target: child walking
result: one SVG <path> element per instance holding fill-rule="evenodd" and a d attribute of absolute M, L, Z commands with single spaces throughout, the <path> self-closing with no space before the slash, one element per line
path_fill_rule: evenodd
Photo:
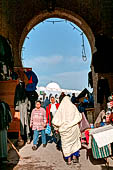
<path fill-rule="evenodd" d="M 45 133 L 46 121 L 46 113 L 45 109 L 41 107 L 41 102 L 39 99 L 36 103 L 36 107 L 32 110 L 30 122 L 30 126 L 34 132 L 33 137 L 33 144 L 32 149 L 35 150 L 37 149 L 37 144 L 39 136 L 39 133 L 41 133 L 41 135 L 43 147 L 46 147 L 46 137 Z"/>

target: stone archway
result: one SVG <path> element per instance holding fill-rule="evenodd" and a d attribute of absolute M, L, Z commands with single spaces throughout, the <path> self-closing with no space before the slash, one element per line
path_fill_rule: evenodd
<path fill-rule="evenodd" d="M 65 19 L 69 21 L 74 23 L 75 24 L 82 30 L 83 30 L 83 31 L 87 37 L 88 38 L 91 49 L 92 54 L 93 53 L 95 48 L 95 40 L 94 35 L 91 29 L 88 25 L 81 17 L 74 13 L 70 11 L 61 9 L 59 9 L 55 10 L 55 11 L 51 13 L 46 11 L 41 12 L 41 13 L 34 17 L 33 18 L 26 26 L 23 31 L 20 38 L 19 47 L 19 58 L 21 58 L 21 54 L 22 46 L 24 42 L 24 40 L 25 38 L 32 28 L 41 22 L 43 22 L 45 19 L 50 18 L 60 18 Z"/>
<path fill-rule="evenodd" d="M 41 12 L 41 13 L 36 16 L 31 19 L 33 20 L 30 20 L 24 29 L 21 35 L 19 43 L 19 58 L 21 58 L 21 52 L 24 41 L 24 40 L 29 32 L 30 32 L 32 28 L 36 26 L 38 24 L 42 22 L 46 19 L 51 18 L 60 18 L 65 19 L 69 21 L 74 23 L 76 25 L 83 31 L 87 38 L 89 42 L 91 49 L 91 51 L 92 55 L 95 51 L 95 38 L 93 33 L 90 27 L 85 21 L 83 18 L 76 14 L 68 10 L 59 9 L 57 8 L 56 10 L 51 13 L 46 11 Z M 96 96 L 97 92 L 96 87 L 97 87 L 97 83 L 96 84 L 95 80 L 97 81 L 98 79 L 98 74 L 95 74 L 93 70 L 93 66 L 91 66 L 91 68 L 93 76 L 93 84 L 95 84 L 93 88 L 94 96 L 95 101 L 97 101 Z M 97 102 L 95 102 L 95 107 L 97 104 Z"/>

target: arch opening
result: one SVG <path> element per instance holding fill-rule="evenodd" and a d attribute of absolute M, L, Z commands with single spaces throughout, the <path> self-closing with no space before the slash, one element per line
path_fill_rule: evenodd
<path fill-rule="evenodd" d="M 84 62 L 81 57 L 81 53 L 78 58 L 78 60 L 76 56 L 76 51 L 77 49 L 75 47 L 77 42 L 79 44 L 78 46 L 80 47 L 80 41 L 76 42 L 76 38 L 73 40 L 72 38 L 73 46 L 74 50 L 75 50 L 73 54 L 71 53 L 66 55 L 60 53 L 62 51 L 58 51 L 60 52 L 58 53 L 55 53 L 55 55 L 51 54 L 53 55 L 50 54 L 47 56 L 48 58 L 45 57 L 46 53 L 41 54 L 38 49 L 40 49 L 40 48 L 46 51 L 44 44 L 44 43 L 42 44 L 42 48 L 40 45 L 39 47 L 40 42 L 34 42 L 38 45 L 36 46 L 34 47 L 37 48 L 38 52 L 38 57 L 35 56 L 34 63 L 35 67 L 34 68 L 36 67 L 36 61 L 38 65 L 39 64 L 45 63 L 46 66 L 44 67 L 45 71 L 48 63 L 49 63 L 50 68 L 52 63 L 54 66 L 53 68 L 52 66 L 53 71 L 55 66 L 54 63 L 52 62 L 56 62 L 56 65 L 58 64 L 62 64 L 62 66 L 65 62 L 66 65 L 67 61 L 69 64 L 73 64 L 72 69 L 70 67 L 69 69 L 67 68 L 64 70 L 60 70 L 60 74 L 62 72 L 65 72 L 64 76 L 66 76 L 68 76 L 65 74 L 72 75 L 74 77 L 76 77 L 75 74 L 76 69 L 74 67 L 74 63 L 78 63 L 76 61 L 77 59 L 79 63 L 77 67 L 77 68 L 79 67 L 80 68 L 81 67 L 81 63 L 85 63 Z M 47 33 L 47 29 L 48 29 L 45 24 L 51 25 L 51 27 L 55 28 L 54 24 L 55 25 L 60 25 L 56 23 L 52 24 L 53 23 L 44 22 L 47 21 L 49 20 L 44 20 L 46 21 L 42 21 L 45 23 L 41 23 L 36 26 L 35 25 L 35 30 L 32 29 L 33 35 L 36 33 L 33 33 L 37 30 L 38 30 L 38 34 L 40 30 L 44 28 L 43 27 L 46 29 L 44 33 L 42 33 L 42 37 L 43 37 L 45 36 L 45 32 L 51 36 L 48 36 L 49 39 L 52 35 L 54 37 L 55 32 L 52 34 Z M 53 19 L 57 19 L 57 21 L 55 22 L 62 21 L 64 21 L 63 23 L 64 25 L 62 26 L 65 33 L 66 29 L 64 29 L 64 27 L 69 27 L 69 29 L 68 31 L 67 29 L 67 33 L 70 29 L 70 32 L 74 32 L 73 33 L 73 37 L 77 37 L 74 34 L 76 32 L 81 40 L 80 34 L 81 32 L 75 31 L 72 26 L 68 26 L 71 24 L 66 23 L 69 21 L 65 22 L 62 18 L 62 20 L 60 18 L 50 18 L 49 22 L 51 21 L 52 22 L 55 20 Z M 34 35 L 34 39 L 38 39 L 40 36 L 39 34 L 35 36 Z M 26 40 L 28 42 L 29 42 L 31 38 L 30 39 L 28 34 Z M 30 59 L 29 64 L 31 64 L 31 63 L 33 59 Z M 66 44 L 67 40 L 65 38 L 64 44 Z M 41 42 L 43 42 L 44 42 L 44 38 L 42 38 Z M 68 46 L 66 46 L 66 49 L 65 51 L 68 52 L 69 51 L 66 51 L 68 48 Z M 55 42 L 55 38 L 54 40 L 50 40 L 54 43 Z M 37 71 L 41 72 L 45 72 L 43 70 Z M 56 81 L 52 79 L 51 78 L 50 83 L 51 81 Z M 71 41 L 71 37 L 72 39 L 71 35 L 69 40 Z M 50 44 L 49 49 L 51 49 L 51 45 Z M 60 28 L 57 28 L 57 30 L 60 30 Z M 59 41 L 61 41 L 61 37 L 59 39 Z M 79 51 L 81 52 L 82 47 Z M 79 27 L 77 27 L 75 28 L 79 29 Z M 61 74 L 58 76 L 63 76 Z M 31 66 L 29 65 L 28 65 L 29 68 Z M 57 36 L 59 36 L 58 34 L 57 34 L 56 32 Z M 80 78 L 80 74 L 79 72 L 79 76 Z M 88 41 L 87 41 L 88 43 L 90 42 Z M 42 65 L 41 65 L 42 67 L 44 66 Z M 58 65 L 59 67 L 61 66 L 59 65 Z M 44 73 L 42 74 L 47 74 L 45 73 Z M 91 51 L 91 46 L 90 49 Z M 90 65 L 89 63 L 88 66 Z M 40 70 L 40 65 L 39 68 Z M 54 47 L 53 49 L 55 49 Z M 64 58 L 65 55 L 65 59 Z M 48 81 L 47 83 L 49 83 Z M 59 83 L 58 81 L 57 83 Z M 60 46 L 60 43 L 59 44 Z M 29 52 L 28 53 L 29 55 Z M 34 56 L 34 53 L 33 54 Z M 90 57 L 91 59 L 91 56 Z M 64 60 L 64 63 L 63 62 Z M 35 70 L 36 72 L 36 69 Z M 57 72 L 58 74 L 58 71 Z"/>
<path fill-rule="evenodd" d="M 49 18 L 59 18 L 67 20 L 75 24 L 76 25 L 83 31 L 87 38 L 89 42 L 91 48 L 91 52 L 93 53 L 95 49 L 95 39 L 93 33 L 91 29 L 88 25 L 81 17 L 74 13 L 68 10 L 58 9 L 57 9 L 51 13 L 46 11 L 44 11 L 36 16 L 31 20 L 29 22 L 24 29 L 21 35 L 20 41 L 19 44 L 19 55 L 21 59 L 21 52 L 22 48 L 25 38 L 27 35 L 31 30 L 33 28 L 40 23 Z"/>

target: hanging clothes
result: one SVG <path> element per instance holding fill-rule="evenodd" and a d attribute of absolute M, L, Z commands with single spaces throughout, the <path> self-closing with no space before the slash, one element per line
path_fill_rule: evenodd
<path fill-rule="evenodd" d="M 18 76 L 19 79 L 20 77 L 21 81 L 23 81 L 25 84 L 26 86 L 29 82 L 28 78 L 22 68 L 19 68 L 16 72 Z"/>
<path fill-rule="evenodd" d="M 16 106 L 19 106 L 19 102 L 24 103 L 26 98 L 25 87 L 25 83 L 24 82 L 20 82 L 16 87 L 15 91 L 14 102 L 14 108 L 16 108 Z"/>
<path fill-rule="evenodd" d="M 11 123 L 12 117 L 11 112 L 8 104 L 2 101 L 0 103 L 0 158 L 7 158 L 8 153 L 7 152 L 7 130 L 9 126 L 10 121 Z"/>
<path fill-rule="evenodd" d="M 93 88 L 93 81 L 92 76 L 92 72 L 91 70 L 88 74 L 88 87 L 91 86 L 89 87 Z"/>
<path fill-rule="evenodd" d="M 30 112 L 32 112 L 32 111 L 35 107 L 35 103 L 38 99 L 38 94 L 35 90 L 33 91 L 26 91 L 26 95 L 31 103 L 31 108 Z"/>
<path fill-rule="evenodd" d="M 109 97 L 111 93 L 110 92 L 109 84 L 107 79 L 100 79 L 98 80 L 97 89 L 97 103 L 98 103 L 102 104 L 104 100 L 104 95 L 106 99 L 106 102 L 108 102 L 108 97 Z"/>
<path fill-rule="evenodd" d="M 29 137 L 30 129 L 30 114 L 31 104 L 26 95 L 25 87 L 25 83 L 23 82 L 21 82 L 16 86 L 14 100 L 14 106 L 16 111 L 17 109 L 20 113 L 20 127 L 21 135 L 25 135 L 25 125 L 26 127 L 26 131 L 27 137 Z"/>
<path fill-rule="evenodd" d="M 28 78 L 28 80 L 29 80 L 27 85 L 26 86 L 26 91 L 32 91 L 36 90 L 37 82 L 38 84 L 38 79 L 36 75 L 33 71 L 29 70 L 26 72 L 25 72 Z"/>
<path fill-rule="evenodd" d="M 4 62 L 8 68 L 13 68 L 14 66 L 14 59 L 13 58 L 11 49 L 9 41 L 7 39 L 0 35 L 0 61 Z"/>
<path fill-rule="evenodd" d="M 19 109 L 20 115 L 20 131 L 21 135 L 25 135 L 25 132 L 27 134 L 27 138 L 29 138 L 30 128 L 30 114 L 31 104 L 29 100 L 28 99 L 27 97 L 24 102 L 23 104 L 20 100 L 19 103 L 18 107 L 16 107 L 18 111 Z"/>

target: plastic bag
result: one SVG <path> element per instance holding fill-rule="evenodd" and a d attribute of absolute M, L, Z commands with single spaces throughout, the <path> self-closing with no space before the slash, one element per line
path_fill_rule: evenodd
<path fill-rule="evenodd" d="M 49 135 L 51 134 L 51 127 L 48 122 L 46 129 L 45 128 L 45 133 Z"/>

